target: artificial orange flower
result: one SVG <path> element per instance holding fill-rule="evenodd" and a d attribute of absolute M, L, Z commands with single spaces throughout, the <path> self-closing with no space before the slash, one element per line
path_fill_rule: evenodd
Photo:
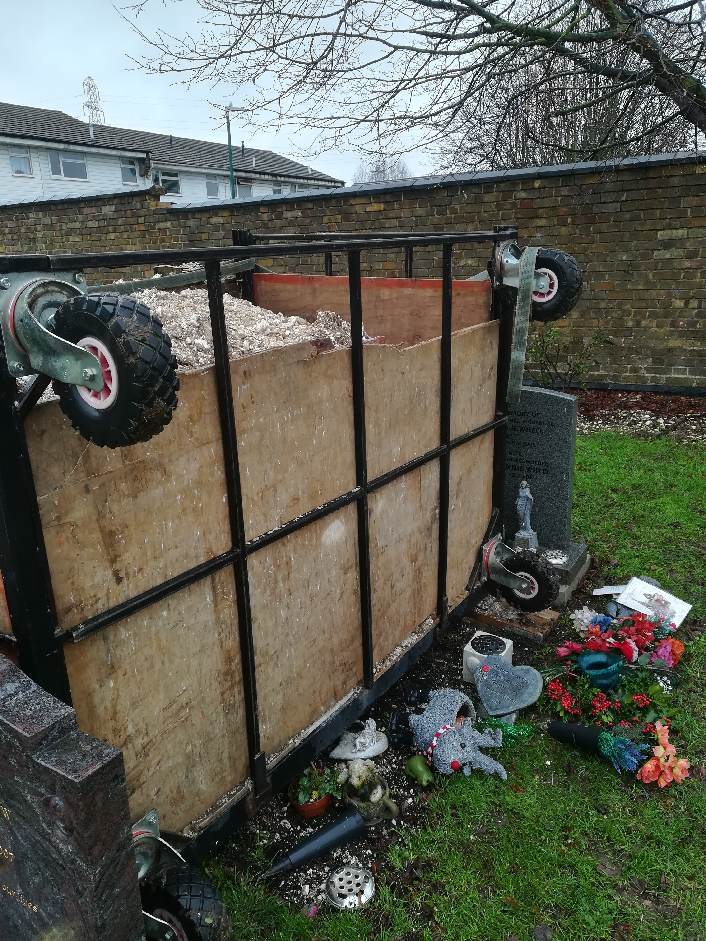
<path fill-rule="evenodd" d="M 637 778 L 647 784 L 656 782 L 660 775 L 662 768 L 661 764 L 658 758 L 654 757 L 645 762 L 645 763 L 639 770 L 637 773 Z"/>
<path fill-rule="evenodd" d="M 664 788 L 673 782 L 680 783 L 689 775 L 690 762 L 686 759 L 677 759 L 675 746 L 669 742 L 669 726 L 659 721 L 655 725 L 655 732 L 659 744 L 653 748 L 653 756 L 638 771 L 637 778 L 644 783 L 657 783 L 660 788 Z"/>

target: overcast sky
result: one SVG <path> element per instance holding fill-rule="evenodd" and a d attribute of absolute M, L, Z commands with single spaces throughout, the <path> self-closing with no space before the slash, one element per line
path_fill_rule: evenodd
<path fill-rule="evenodd" d="M 198 86 L 190 90 L 167 76 L 149 76 L 139 70 L 128 58 L 146 52 L 142 40 L 117 13 L 111 0 L 0 0 L 3 15 L 0 30 L 0 52 L 2 63 L 1 101 L 61 110 L 83 120 L 83 80 L 90 74 L 98 85 L 107 124 L 190 137 L 226 142 L 226 132 L 209 101 L 231 101 L 231 89 Z M 233 124 L 234 143 L 270 150 L 298 159 L 349 183 L 360 159 L 355 153 L 328 152 L 316 157 L 301 156 L 302 140 L 306 147 L 306 133 L 293 131 L 269 132 L 265 127 L 254 132 Z M 195 4 L 189 0 L 163 6 L 155 1 L 138 20 L 146 33 L 156 24 L 175 33 L 185 32 L 195 21 Z M 412 172 L 425 172 L 420 160 L 411 157 L 405 160 Z M 130 0 L 120 0 L 121 7 Z"/>

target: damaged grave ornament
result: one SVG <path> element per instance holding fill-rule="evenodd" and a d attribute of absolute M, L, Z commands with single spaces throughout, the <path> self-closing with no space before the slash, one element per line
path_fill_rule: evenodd
<path fill-rule="evenodd" d="M 330 753 L 331 758 L 337 760 L 369 759 L 379 756 L 388 748 L 388 740 L 385 734 L 377 730 L 376 723 L 372 718 L 365 721 L 357 721 L 350 729 L 344 733 L 336 746 Z"/>
<path fill-rule="evenodd" d="M 479 770 L 486 774 L 496 774 L 505 781 L 508 776 L 503 766 L 494 759 L 482 753 L 479 749 L 502 747 L 502 732 L 498 730 L 479 731 L 474 727 L 475 711 L 469 698 L 457 690 L 445 688 L 436 690 L 431 693 L 428 706 L 421 715 L 410 715 L 410 725 L 414 733 L 417 748 L 426 756 L 428 763 L 445 775 L 458 771 L 470 776 L 473 770 Z"/>
<path fill-rule="evenodd" d="M 475 672 L 474 679 L 481 704 L 486 713 L 491 716 L 505 716 L 532 705 L 540 696 L 543 685 L 542 675 L 531 666 L 514 666 L 497 656 L 490 656 Z"/>

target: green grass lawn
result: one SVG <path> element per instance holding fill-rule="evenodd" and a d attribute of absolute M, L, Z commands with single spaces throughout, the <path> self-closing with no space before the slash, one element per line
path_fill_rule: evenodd
<path fill-rule="evenodd" d="M 567 941 L 706 941 L 706 784 L 702 770 L 706 745 L 706 637 L 695 630 L 680 669 L 681 681 L 675 692 L 673 739 L 695 767 L 689 781 L 661 792 L 619 776 L 596 758 L 582 757 L 536 730 L 530 742 L 501 749 L 500 756 L 508 771 L 507 783 L 479 775 L 442 779 L 429 802 L 427 828 L 417 832 L 403 829 L 379 877 L 375 903 L 360 913 L 335 914 L 325 910 L 314 920 L 284 905 L 245 874 L 232 874 L 215 861 L 211 866 L 234 918 L 233 938 L 243 941 L 442 941 L 529 941 L 536 937 Z M 574 528 L 586 537 L 606 582 L 617 583 L 633 574 L 655 576 L 669 590 L 695 603 L 695 614 L 704 617 L 704 447 L 601 433 L 578 441 Z M 543 718 L 538 708 L 526 718 Z"/>

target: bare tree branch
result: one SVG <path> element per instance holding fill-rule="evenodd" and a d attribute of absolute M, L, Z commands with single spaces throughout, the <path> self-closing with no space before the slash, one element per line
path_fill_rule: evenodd
<path fill-rule="evenodd" d="M 205 83 L 238 100 L 235 110 L 245 123 L 306 128 L 317 133 L 318 149 L 351 144 L 365 153 L 401 154 L 413 146 L 434 150 L 445 165 L 506 166 L 541 159 L 581 159 L 588 154 L 621 155 L 690 146 L 695 131 L 706 133 L 706 64 L 702 0 L 429 0 L 192 0 L 201 15 L 197 31 L 177 37 L 162 29 L 148 35 L 136 21 L 145 5 L 158 0 L 142 0 L 124 11 L 151 50 L 141 63 L 148 71 L 175 74 L 188 83 Z"/>

